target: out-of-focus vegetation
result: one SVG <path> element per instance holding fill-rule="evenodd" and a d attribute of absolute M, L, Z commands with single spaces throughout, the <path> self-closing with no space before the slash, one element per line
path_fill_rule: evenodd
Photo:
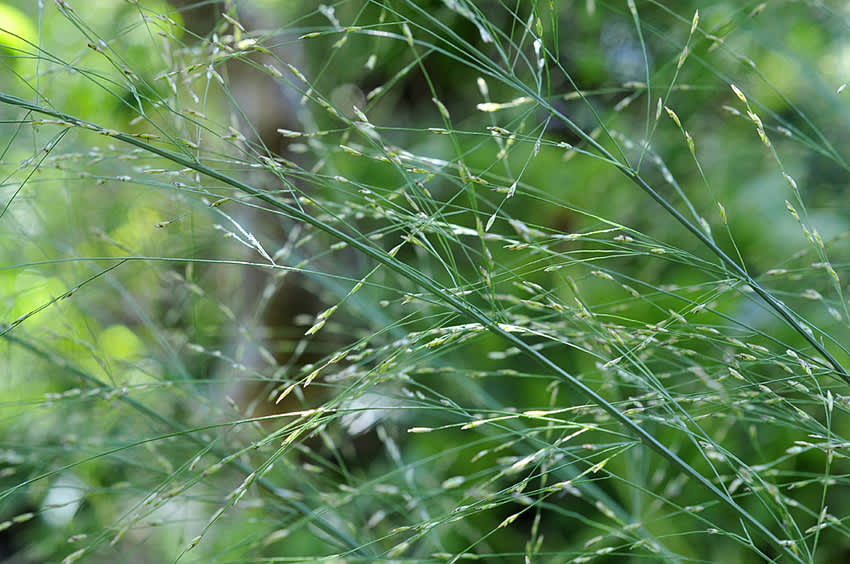
<path fill-rule="evenodd" d="M 848 103 L 850 11 L 840 2 L 533 2 L 410 1 L 92 2 L 0 2 L 0 491 L 0 559 L 9 562 L 286 562 L 290 561 L 531 562 L 839 562 L 850 552 L 847 487 L 848 383 Z"/>

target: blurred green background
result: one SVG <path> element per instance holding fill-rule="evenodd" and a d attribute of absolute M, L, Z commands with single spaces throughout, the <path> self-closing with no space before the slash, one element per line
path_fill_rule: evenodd
<path fill-rule="evenodd" d="M 462 317 L 448 302 L 338 240 L 213 178 L 109 135 L 118 131 L 252 185 L 386 252 L 507 326 L 522 327 L 522 338 L 644 426 L 688 463 L 721 485 L 779 537 L 800 539 L 802 561 L 839 562 L 848 556 L 845 443 L 847 386 L 792 326 L 779 318 L 698 240 L 596 150 L 576 127 L 628 166 L 803 320 L 828 352 L 847 364 L 847 151 L 850 11 L 841 2 L 339 2 L 139 2 L 0 2 L 0 92 L 95 125 L 73 126 L 8 103 L 0 107 L 0 319 L 4 324 L 0 361 L 0 557 L 9 562 L 99 561 L 448 561 L 467 552 L 485 561 L 666 561 L 749 562 L 786 556 L 755 532 L 749 542 L 737 516 L 530 357 Z M 767 147 L 731 85 L 740 88 L 771 141 Z M 309 330 L 337 304 L 325 327 Z"/>

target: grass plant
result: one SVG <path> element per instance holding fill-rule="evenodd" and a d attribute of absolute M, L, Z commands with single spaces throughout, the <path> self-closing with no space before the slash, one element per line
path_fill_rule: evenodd
<path fill-rule="evenodd" d="M 343 0 L 339 2 L 117 2 L 107 7 L 60 0 L 14 10 L 0 3 L 0 62 L 0 328 L 4 398 L 0 404 L 0 557 L 9 562 L 800 562 L 840 562 L 850 551 L 847 486 L 848 356 L 846 117 L 843 113 L 849 12 L 817 2 L 745 3 Z"/>

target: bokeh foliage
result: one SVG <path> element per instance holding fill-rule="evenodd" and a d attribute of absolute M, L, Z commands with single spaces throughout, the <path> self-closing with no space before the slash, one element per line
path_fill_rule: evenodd
<path fill-rule="evenodd" d="M 764 561 L 836 562 L 850 549 L 846 496 L 848 245 L 845 83 L 850 72 L 847 8 L 822 2 L 469 2 L 464 0 L 304 2 L 57 2 L 1 4 L 0 305 L 4 402 L 0 406 L 0 556 L 10 562 L 458 561 Z"/>

